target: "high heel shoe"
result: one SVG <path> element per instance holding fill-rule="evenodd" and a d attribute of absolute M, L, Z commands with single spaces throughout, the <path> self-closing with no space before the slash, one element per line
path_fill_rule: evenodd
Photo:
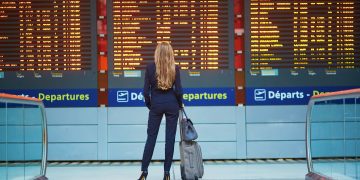
<path fill-rule="evenodd" d="M 141 175 L 138 180 L 146 180 L 148 173 L 147 171 L 143 171 Z"/>
<path fill-rule="evenodd" d="M 170 180 L 170 173 L 166 171 L 164 172 L 164 176 L 163 180 Z"/>

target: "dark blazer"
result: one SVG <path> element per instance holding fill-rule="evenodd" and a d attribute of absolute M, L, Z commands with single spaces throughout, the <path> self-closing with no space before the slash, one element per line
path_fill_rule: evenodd
<path fill-rule="evenodd" d="M 177 102 L 179 105 L 179 107 L 182 107 L 182 97 L 183 93 L 181 83 L 180 75 L 180 71 L 178 66 L 176 66 L 176 74 L 175 81 L 173 86 L 174 87 L 167 90 L 162 90 L 158 88 L 157 87 L 156 70 L 156 66 L 154 62 L 147 65 L 145 75 L 145 80 L 144 84 L 143 95 L 145 99 L 145 103 L 148 108 L 150 109 L 151 105 L 154 104 L 160 104 L 173 102 Z"/>

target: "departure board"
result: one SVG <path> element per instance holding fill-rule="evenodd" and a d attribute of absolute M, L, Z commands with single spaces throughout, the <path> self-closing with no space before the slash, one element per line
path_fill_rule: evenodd
<path fill-rule="evenodd" d="M 182 69 L 202 70 L 219 69 L 229 69 L 229 20 L 228 0 L 203 0 L 199 1 L 191 0 L 167 0 L 163 1 L 155 0 L 128 0 L 114 0 L 111 8 L 113 25 L 112 29 L 113 31 L 113 62 L 108 66 L 115 70 L 139 70 L 144 69 L 147 63 L 152 62 L 155 48 L 157 42 L 164 41 L 170 42 L 173 47 L 175 55 L 175 59 Z"/>
<path fill-rule="evenodd" d="M 12 90 L 21 90 L 21 92 L 13 92 L 17 94 L 24 92 L 37 92 L 44 90 L 51 92 L 61 89 L 71 92 L 84 92 L 93 89 L 96 91 L 97 85 L 97 46 L 96 33 L 96 0 L 2 0 L 0 3 L 0 90 L 10 90 L 6 92 L 12 93 Z"/>
<path fill-rule="evenodd" d="M 89 70 L 92 68 L 91 47 L 91 38 L 90 7 L 91 1 L 69 0 L 15 0 L 11 1 L 7 0 L 1 0 L 0 5 L 0 72 L 17 71 L 78 71 Z"/>
<path fill-rule="evenodd" d="M 360 87 L 360 7 L 360 1 L 356 0 L 250 0 L 245 2 L 245 19 L 245 61 L 246 99 L 246 105 L 306 105 L 311 96 L 329 92 Z"/>
<path fill-rule="evenodd" d="M 360 29 L 359 17 L 360 9 L 360 1 L 356 0 L 302 0 L 298 1 L 278 0 L 251 0 L 249 5 L 250 9 L 249 15 L 250 19 L 250 68 L 251 72 L 254 76 L 262 73 L 260 71 L 270 73 L 267 75 L 277 75 L 279 71 L 270 71 L 279 69 L 288 68 L 292 69 L 293 74 L 297 74 L 297 70 L 323 68 L 328 69 L 327 73 L 336 73 L 336 69 L 354 69 L 360 67 L 360 51 L 359 47 Z M 311 76 L 312 71 L 308 72 Z"/>

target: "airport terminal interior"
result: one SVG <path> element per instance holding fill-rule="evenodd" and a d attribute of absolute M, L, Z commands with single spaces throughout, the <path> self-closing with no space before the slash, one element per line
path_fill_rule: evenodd
<path fill-rule="evenodd" d="M 154 62 L 154 51 L 159 42 L 171 43 L 176 64 L 179 69 L 183 92 L 182 97 L 187 118 L 191 119 L 198 136 L 186 143 L 197 143 L 201 149 L 197 163 L 203 168 L 203 173 L 186 178 L 184 151 L 183 137 L 177 129 L 172 166 L 169 172 L 172 180 L 202 179 L 207 180 L 256 180 L 261 179 L 290 180 L 294 179 L 319 180 L 360 180 L 360 1 L 355 0 L 125 0 L 0 0 L 0 180 L 129 180 L 138 179 L 141 173 L 141 162 L 147 135 L 149 109 L 145 106 L 144 79 L 147 65 Z M 160 180 L 164 177 L 165 141 L 166 120 L 163 116 L 153 156 L 148 171 L 148 180 Z"/>

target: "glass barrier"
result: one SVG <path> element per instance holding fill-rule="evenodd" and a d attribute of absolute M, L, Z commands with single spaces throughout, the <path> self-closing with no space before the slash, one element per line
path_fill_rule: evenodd
<path fill-rule="evenodd" d="M 6 103 L 0 101 L 0 179 L 7 179 L 7 165 L 6 148 L 7 150 L 6 143 L 6 138 L 7 140 L 6 133 Z"/>
<path fill-rule="evenodd" d="M 14 179 L 18 180 L 39 179 L 47 179 L 45 176 L 46 171 L 47 149 L 47 142 L 46 121 L 44 107 L 41 101 L 12 95 L 0 94 L 0 180 L 10 180 Z"/>
<path fill-rule="evenodd" d="M 353 89 L 355 90 L 341 91 L 312 97 L 308 106 L 306 131 L 307 158 L 309 172 L 306 177 L 306 179 L 317 179 L 321 178 L 326 179 L 360 179 L 360 116 L 360 89 Z"/>

